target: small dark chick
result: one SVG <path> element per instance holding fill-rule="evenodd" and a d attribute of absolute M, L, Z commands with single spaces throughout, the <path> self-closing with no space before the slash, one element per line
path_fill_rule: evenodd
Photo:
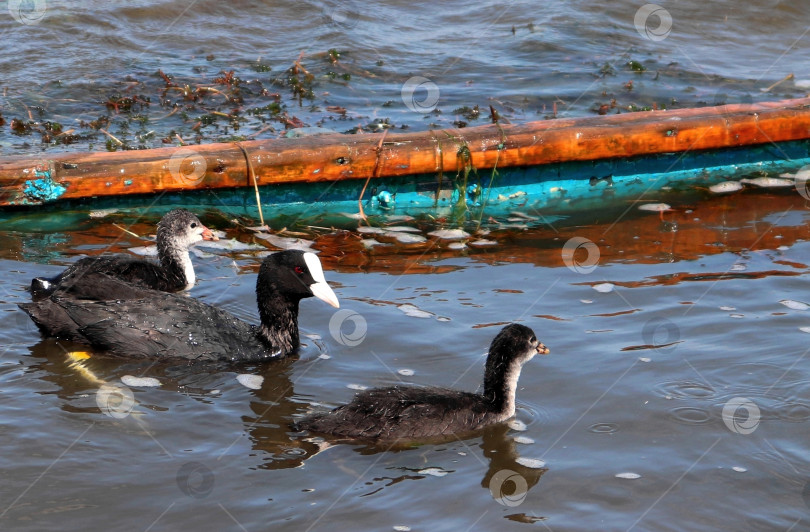
<path fill-rule="evenodd" d="M 507 420 L 515 415 L 515 393 L 522 366 L 537 354 L 546 354 L 550 351 L 538 340 L 530 328 L 520 324 L 510 324 L 503 328 L 491 343 L 485 367 L 483 394 L 479 394 L 440 388 L 424 388 L 401 386 L 371 389 L 358 394 L 351 403 L 336 408 L 329 412 L 311 415 L 302 419 L 293 427 L 297 430 L 306 430 L 349 440 L 363 440 L 386 441 L 428 439 L 477 430 L 485 426 Z"/>

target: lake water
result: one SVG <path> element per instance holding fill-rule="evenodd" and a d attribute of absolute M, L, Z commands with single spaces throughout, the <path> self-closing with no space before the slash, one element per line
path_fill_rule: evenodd
<path fill-rule="evenodd" d="M 44 339 L 16 304 L 27 300 L 31 277 L 56 273 L 77 256 L 149 244 L 119 228 L 144 236 L 154 231 L 155 213 L 126 211 L 99 218 L 70 214 L 71 224 L 53 223 L 58 214 L 5 216 L 0 224 L 0 469 L 0 527 L 4 529 L 225 530 L 804 530 L 810 526 L 810 364 L 807 357 L 810 326 L 808 202 L 793 189 L 781 192 L 747 190 L 721 197 L 702 190 L 659 196 L 674 208 L 660 216 L 623 203 L 549 222 L 528 219 L 490 228 L 491 247 L 454 249 L 446 242 L 366 248 L 357 231 L 307 230 L 346 312 L 340 314 L 316 299 L 302 302 L 300 325 L 306 345 L 296 360 L 228 368 L 148 364 L 92 356 L 78 363 L 67 356 L 82 346 Z M 385 123 L 417 129 L 489 122 L 489 105 L 514 122 L 557 116 L 594 116 L 603 103 L 611 108 L 712 105 L 721 96 L 741 102 L 802 96 L 808 57 L 806 30 L 810 4 L 764 1 L 745 4 L 688 1 L 668 6 L 672 31 L 661 41 L 641 36 L 633 22 L 640 5 L 626 2 L 402 3 L 231 3 L 211 2 L 49 3 L 36 24 L 22 24 L 0 12 L 2 117 L 34 122 L 26 133 L 0 127 L 0 155 L 104 148 L 109 138 L 87 122 L 109 117 L 100 127 L 131 147 L 158 147 L 164 138 L 206 142 L 237 136 L 277 137 L 293 119 L 342 131 Z M 288 430 L 294 416 L 349 401 L 358 388 L 406 383 L 480 389 L 485 348 L 502 325 L 515 320 L 531 326 L 552 352 L 526 365 L 519 384 L 517 425 L 494 427 L 472 437 L 405 450 L 351 444 L 323 449 Z M 236 251 L 204 249 L 194 258 L 199 280 L 191 294 L 255 321 L 255 273 L 267 244 L 212 210 L 200 212 L 203 222 L 254 248 Z M 428 78 L 440 91 L 433 112 L 411 111 L 402 86 L 414 76 Z M 300 64 L 313 74 L 310 96 L 298 100 L 285 72 L 304 51 Z M 223 71 L 237 70 L 247 102 L 233 104 L 234 86 L 212 81 Z M 47 120 L 75 129 L 75 140 L 42 139 Z M 594 243 L 567 259 L 562 248 L 577 236 Z M 259 108 L 277 102 L 279 113 L 231 115 L 233 108 Z M 243 374 L 265 377 L 258 390 L 247 388 L 236 377 Z M 183 87 L 218 87 L 229 99 L 209 91 L 184 96 Z M 104 104 L 140 94 L 129 111 Z M 130 377 L 155 377 L 160 387 L 133 385 Z M 405 221 L 423 235 L 435 228 L 422 222 Z M 39 14 L 37 1 L 23 4 L 23 16 Z M 432 88 L 422 85 L 416 102 L 428 102 Z M 180 87 L 167 86 L 156 70 L 172 75 Z M 762 91 L 791 73 L 797 76 L 766 92 Z M 479 105 L 480 114 L 454 110 Z M 634 73 L 629 60 L 645 66 Z"/>
<path fill-rule="evenodd" d="M 642 10 L 643 2 L 529 2 L 485 3 L 384 2 L 243 2 L 138 0 L 122 5 L 94 0 L 75 2 L 11 0 L 12 13 L 0 12 L 0 90 L 0 112 L 7 123 L 0 130 L 0 154 L 30 153 L 35 151 L 140 148 L 192 143 L 239 138 L 274 138 L 293 126 L 320 126 L 342 132 L 375 132 L 387 127 L 420 129 L 490 123 L 490 104 L 504 120 L 515 122 L 654 108 L 694 107 L 805 96 L 810 83 L 806 37 L 810 3 L 769 0 L 745 3 L 688 0 L 665 6 L 665 11 Z M 289 72 L 298 59 L 300 68 Z M 794 78 L 777 84 L 792 73 Z"/>

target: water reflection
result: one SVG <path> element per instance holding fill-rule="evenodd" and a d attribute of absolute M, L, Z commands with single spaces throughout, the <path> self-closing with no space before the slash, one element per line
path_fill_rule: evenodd
<path fill-rule="evenodd" d="M 544 473 L 548 470 L 538 461 L 520 463 L 521 456 L 518 450 L 519 445 L 507 424 L 498 424 L 484 429 L 480 446 L 483 451 L 483 455 L 489 462 L 487 471 L 481 482 L 482 487 L 489 490 L 493 498 L 500 504 L 510 507 L 517 507 L 526 499 L 529 491 L 537 484 Z M 524 464 L 529 463 L 532 467 Z"/>

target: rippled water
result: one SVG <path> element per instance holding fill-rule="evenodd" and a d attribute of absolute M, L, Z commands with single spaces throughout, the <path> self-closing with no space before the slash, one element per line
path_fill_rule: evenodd
<path fill-rule="evenodd" d="M 8 124 L 0 129 L 0 153 L 26 153 L 40 148 L 66 150 L 121 149 L 102 129 L 130 148 L 158 147 L 183 141 L 192 143 L 239 138 L 272 138 L 295 126 L 322 126 L 339 132 L 374 131 L 389 127 L 420 129 L 489 123 L 491 104 L 503 119 L 517 122 L 547 118 L 747 102 L 805 96 L 810 83 L 806 28 L 810 4 L 773 0 L 739 3 L 690 0 L 667 6 L 665 12 L 638 12 L 643 3 L 598 1 L 478 3 L 388 2 L 241 2 L 142 0 L 127 3 L 26 1 L 13 13 L 30 24 L 20 24 L 7 12 L 0 13 L 0 73 L 0 112 Z M 220 78 L 232 69 L 239 81 L 228 85 Z M 159 69 L 171 78 L 170 87 L 158 74 Z M 299 58 L 303 70 L 288 71 Z M 305 85 L 300 95 L 293 79 Z M 19 120 L 15 134 L 10 127 L 14 119 Z M 792 73 L 795 78 L 774 85 Z"/>
<path fill-rule="evenodd" d="M 55 272 L 75 254 L 142 246 L 144 241 L 120 232 L 127 218 L 90 219 L 71 231 L 2 231 L 2 357 L 0 363 L 3 485 L 0 494 L 3 529 L 85 528 L 104 521 L 116 528 L 149 530 L 185 528 L 315 530 L 409 528 L 439 530 L 522 528 L 532 523 L 554 530 L 785 530 L 805 527 L 810 509 L 807 429 L 810 418 L 810 370 L 806 361 L 810 316 L 807 309 L 808 205 L 796 193 L 745 192 L 730 196 L 684 201 L 662 216 L 635 210 L 623 217 L 600 215 L 495 230 L 486 236 L 498 245 L 460 250 L 432 241 L 419 249 L 404 247 L 364 248 L 356 231 L 312 234 L 342 305 L 342 315 L 314 299 L 303 302 L 301 323 L 306 346 L 297 360 L 229 368 L 150 364 L 106 359 L 96 354 L 76 364 L 65 353 L 83 347 L 43 339 L 15 303 L 27 300 L 25 288 L 31 277 Z M 502 323 L 518 320 L 532 327 L 552 351 L 525 366 L 520 382 L 517 422 L 458 440 L 408 450 L 345 444 L 325 449 L 290 432 L 287 425 L 298 414 L 347 402 L 358 389 L 402 382 L 479 390 L 485 349 Z M 207 249 L 196 260 L 199 281 L 192 294 L 255 321 L 253 286 L 261 252 Z M 566 267 L 562 245 L 577 234 L 594 242 L 601 254 L 595 268 Z M 209 211 L 202 221 L 226 230 L 228 237 L 264 250 L 264 241 L 233 228 Z M 158 379 L 160 387 L 125 386 L 132 376 Z M 128 226 L 136 234 L 148 234 L 154 218 Z M 257 390 L 244 386 L 242 374 L 264 377 Z M 431 228 L 409 223 L 423 235 Z"/>
<path fill-rule="evenodd" d="M 527 220 L 491 230 L 492 247 L 454 249 L 447 243 L 365 248 L 356 230 L 309 233 L 350 319 L 315 300 L 302 303 L 301 324 L 306 346 L 297 360 L 230 368 L 146 364 L 92 357 L 76 364 L 66 353 L 81 347 L 43 339 L 15 303 L 27 300 L 26 287 L 33 276 L 54 273 L 80 254 L 145 245 L 118 227 L 149 235 L 157 215 L 125 212 L 91 220 L 82 212 L 19 216 L 0 223 L 0 435 L 0 528 L 20 530 L 109 528 L 116 529 L 442 530 L 547 528 L 553 530 L 804 530 L 810 521 L 808 314 L 808 204 L 794 192 L 746 192 L 720 197 L 699 193 L 663 199 L 675 207 L 661 217 L 619 205 L 549 223 Z M 194 129 L 202 113 L 231 113 L 233 104 L 207 94 L 201 101 L 187 100 L 155 74 L 159 68 L 191 88 L 218 86 L 213 79 L 232 69 L 246 80 L 247 108 L 275 101 L 257 88 L 277 92 L 287 116 L 345 132 L 379 120 L 416 129 L 488 122 L 490 104 L 512 121 L 557 116 L 591 115 L 616 98 L 615 110 L 665 104 L 670 107 L 804 96 L 808 57 L 805 34 L 810 4 L 771 1 L 714 3 L 689 1 L 670 6 L 671 32 L 663 41 L 642 37 L 632 23 L 641 2 L 406 3 L 288 2 L 259 4 L 210 2 L 49 3 L 39 24 L 25 25 L 0 12 L 2 117 L 34 122 L 34 131 L 18 135 L 0 126 L 0 154 L 37 152 L 41 149 L 101 149 L 108 137 L 77 122 L 109 117 L 108 131 L 137 147 L 159 146 L 173 131 L 188 140 L 220 140 L 234 134 L 274 137 L 286 128 L 277 118 L 248 115 L 236 129 L 230 119 Z M 519 383 L 517 424 L 492 428 L 466 439 L 405 450 L 343 445 L 322 450 L 287 430 L 294 415 L 348 401 L 359 388 L 402 382 L 479 389 L 485 349 L 502 323 L 519 320 L 533 328 L 552 353 L 527 365 Z M 191 294 L 255 320 L 254 282 L 261 251 L 207 250 L 195 259 L 199 281 Z M 401 97 L 403 84 L 413 76 L 425 76 L 439 87 L 438 114 L 411 111 Z M 566 267 L 561 248 L 574 236 L 590 240 L 600 252 L 595 268 Z M 312 99 L 295 99 L 285 73 L 303 50 L 302 64 L 314 74 Z M 202 219 L 238 241 L 267 249 L 268 244 L 209 210 Z M 74 144 L 40 139 L 44 121 L 56 121 L 78 132 Z M 147 96 L 152 102 L 128 113 L 104 105 L 112 96 Z M 122 386 L 127 376 L 156 378 L 160 387 Z M 264 376 L 260 389 L 244 387 L 237 375 Z M 476 105 L 482 110 L 477 118 L 453 110 Z M 436 227 L 400 220 L 424 234 Z M 791 72 L 797 78 L 761 92 Z M 647 70 L 635 74 L 627 62 L 639 61 Z M 328 58 L 332 47 L 342 52 L 337 65 Z M 345 115 L 326 111 L 327 105 L 347 108 Z"/>

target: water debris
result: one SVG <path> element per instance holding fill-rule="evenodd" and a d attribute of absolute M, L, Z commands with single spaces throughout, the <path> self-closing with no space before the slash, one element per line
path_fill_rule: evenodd
<path fill-rule="evenodd" d="M 516 436 L 512 439 L 516 442 L 514 443 L 525 444 L 531 444 L 535 443 L 535 440 L 527 436 L 519 435 L 520 436 Z"/>
<path fill-rule="evenodd" d="M 448 240 L 459 240 L 469 238 L 470 234 L 465 231 L 461 229 L 440 229 L 428 233 L 428 235 L 436 238 Z"/>
<path fill-rule="evenodd" d="M 768 177 L 759 177 L 755 178 L 744 178 L 740 180 L 740 183 L 751 185 L 762 188 L 775 188 L 792 187 L 796 184 L 793 180 L 787 179 Z"/>
<path fill-rule="evenodd" d="M 398 532 L 410 532 L 412 528 L 406 525 L 395 525 L 392 529 Z"/>
<path fill-rule="evenodd" d="M 513 211 L 509 213 L 509 217 L 518 218 L 530 221 L 535 221 L 539 220 L 539 217 L 530 215 L 517 211 Z"/>
<path fill-rule="evenodd" d="M 585 299 L 581 299 L 580 302 L 584 304 L 592 304 L 593 302 L 593 300 Z"/>
<path fill-rule="evenodd" d="M 647 357 L 639 357 L 639 361 L 647 363 L 647 362 L 651 362 L 651 358 Z"/>
<path fill-rule="evenodd" d="M 364 248 L 369 249 L 378 246 L 383 245 L 387 245 L 380 242 L 375 239 L 364 239 L 360 241 L 364 247 Z"/>
<path fill-rule="evenodd" d="M 719 309 L 725 311 L 732 311 L 736 310 L 736 307 L 730 306 L 720 306 Z"/>
<path fill-rule="evenodd" d="M 421 233 L 421 232 L 418 228 L 407 226 L 389 226 L 384 229 L 388 231 L 398 232 Z"/>
<path fill-rule="evenodd" d="M 781 300 L 778 302 L 780 303 L 788 308 L 801 311 L 806 310 L 810 307 L 808 304 L 798 301 L 787 299 Z"/>
<path fill-rule="evenodd" d="M 527 428 L 526 424 L 523 422 L 517 419 L 511 419 L 507 424 L 511 429 L 517 431 L 521 432 L 526 430 Z"/>
<path fill-rule="evenodd" d="M 618 473 L 614 476 L 617 478 L 624 479 L 633 480 L 641 478 L 641 475 L 633 472 L 621 472 L 623 473 Z"/>
<path fill-rule="evenodd" d="M 115 208 L 104 209 L 94 210 L 90 211 L 89 216 L 92 219 L 98 219 L 106 217 L 115 213 L 119 212 L 119 209 Z"/>
<path fill-rule="evenodd" d="M 742 184 L 738 181 L 723 181 L 725 182 L 718 183 L 709 187 L 709 189 L 711 192 L 719 194 L 735 192 L 740 190 L 743 188 Z"/>
<path fill-rule="evenodd" d="M 194 255 L 194 256 L 203 259 L 208 259 L 217 256 L 214 254 L 210 253 L 197 249 L 193 247 L 188 250 Z M 238 272 L 238 265 L 236 268 Z"/>
<path fill-rule="evenodd" d="M 526 224 L 514 223 L 508 223 L 504 224 L 502 223 L 500 224 L 499 225 L 499 229 L 514 229 L 525 230 L 529 228 Z"/>
<path fill-rule="evenodd" d="M 396 372 L 400 375 L 405 376 L 413 376 L 415 371 L 410 369 L 406 369 L 402 368 L 404 369 L 400 369 Z"/>
<path fill-rule="evenodd" d="M 799 330 L 802 332 L 806 333 L 810 333 L 810 326 L 805 326 L 803 327 L 799 327 Z"/>
<path fill-rule="evenodd" d="M 426 242 L 427 239 L 423 236 L 409 233 L 395 232 L 385 233 L 385 236 L 393 239 L 402 244 L 417 244 L 421 243 Z"/>
<path fill-rule="evenodd" d="M 600 293 L 608 293 L 613 291 L 615 286 L 611 283 L 600 283 L 592 286 L 593 289 Z"/>
<path fill-rule="evenodd" d="M 518 457 L 515 462 L 525 467 L 536 469 L 540 469 L 546 467 L 546 463 L 543 459 L 538 459 L 522 457 Z"/>
<path fill-rule="evenodd" d="M 747 472 L 747 469 L 743 467 L 739 466 L 736 466 L 732 467 L 732 470 L 736 472 Z"/>
<path fill-rule="evenodd" d="M 353 390 L 359 391 L 363 391 L 368 389 L 368 386 L 357 384 L 349 383 L 346 387 Z"/>
<path fill-rule="evenodd" d="M 357 232 L 363 234 L 385 234 L 386 230 L 376 227 L 365 226 L 361 226 L 357 228 Z"/>
<path fill-rule="evenodd" d="M 471 246 L 478 247 L 485 247 L 498 245 L 498 242 L 493 240 L 483 239 L 479 239 L 474 241 L 469 242 L 470 247 Z"/>
<path fill-rule="evenodd" d="M 208 249 L 213 249 L 232 252 L 237 251 L 262 250 L 267 249 L 262 246 L 255 244 L 247 244 L 234 239 L 228 239 L 230 240 L 210 241 L 203 241 L 196 244 L 197 247 Z"/>
<path fill-rule="evenodd" d="M 284 250 L 289 249 L 299 250 L 307 252 L 318 253 L 320 252 L 311 247 L 316 243 L 313 241 L 300 238 L 296 238 L 282 237 L 274 234 L 266 233 L 257 233 L 255 236 L 267 241 L 273 246 Z"/>
<path fill-rule="evenodd" d="M 737 319 L 741 319 L 745 317 L 745 315 L 743 314 L 733 313 L 735 314 L 729 314 L 729 317 Z"/>
<path fill-rule="evenodd" d="M 261 389 L 264 380 L 264 376 L 249 374 L 240 374 L 236 376 L 236 380 L 241 384 L 246 387 L 253 390 L 257 390 Z"/>
<path fill-rule="evenodd" d="M 733 265 L 732 265 L 729 270 L 730 271 L 744 271 L 747 269 L 746 265 L 738 263 Z"/>
<path fill-rule="evenodd" d="M 413 216 L 407 215 L 388 215 L 387 217 L 386 215 L 386 220 L 393 222 L 410 222 L 414 220 Z"/>
<path fill-rule="evenodd" d="M 437 467 L 428 467 L 430 468 L 421 469 L 416 473 L 433 476 L 440 477 L 446 476 L 450 472 Z"/>
<path fill-rule="evenodd" d="M 671 206 L 665 203 L 650 203 L 648 204 L 643 204 L 638 206 L 638 209 L 642 211 L 663 212 L 671 210 Z"/>
<path fill-rule="evenodd" d="M 157 257 L 157 245 L 150 245 L 148 246 L 137 246 L 129 248 L 128 247 L 128 251 L 132 253 L 140 256 L 151 257 Z"/>
<path fill-rule="evenodd" d="M 125 375 L 121 377 L 121 382 L 125 385 L 131 387 L 156 387 L 160 386 L 160 382 L 158 379 L 151 377 L 138 377 L 130 375 Z"/>
<path fill-rule="evenodd" d="M 433 313 L 422 310 L 415 306 L 411 304 L 404 304 L 396 307 L 401 311 L 407 316 L 419 318 L 431 318 L 435 315 Z"/>
<path fill-rule="evenodd" d="M 804 167 L 800 169 L 794 174 L 788 173 L 784 173 L 780 174 L 780 178 L 792 179 L 798 181 L 807 181 L 810 177 L 810 168 Z"/>

